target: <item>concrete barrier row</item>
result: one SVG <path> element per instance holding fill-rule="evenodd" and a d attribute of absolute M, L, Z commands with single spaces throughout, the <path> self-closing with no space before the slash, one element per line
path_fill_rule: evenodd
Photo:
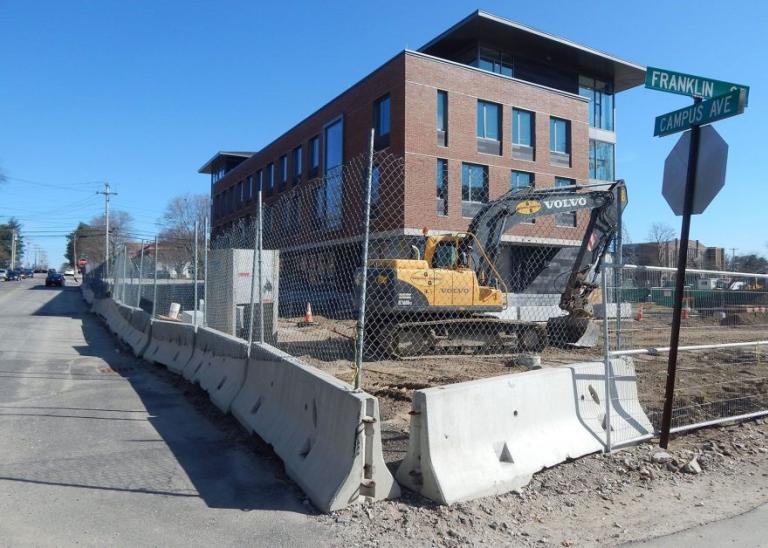
<path fill-rule="evenodd" d="M 377 500 L 399 496 L 399 488 L 383 459 L 378 402 L 376 398 L 295 359 L 268 345 L 253 344 L 249 357 L 247 342 L 208 328 L 157 320 L 151 322 L 137 309 L 127 310 L 107 298 L 96 302 L 94 309 L 120 337 L 127 341 L 137 340 L 131 347 L 141 348 L 143 359 L 161 364 L 204 389 L 218 408 L 225 412 L 231 411 L 243 427 L 264 439 L 284 462 L 287 473 L 304 491 L 318 509 L 328 512 L 365 500 Z"/>
<path fill-rule="evenodd" d="M 566 460 L 602 450 L 606 439 L 604 363 L 590 362 L 419 390 L 414 392 L 407 454 L 396 475 L 399 482 L 435 501 L 446 504 L 517 490 L 527 484 L 534 473 Z M 611 360 L 611 427 L 629 438 L 653 432 L 651 424 L 637 401 L 634 367 L 630 358 Z"/>

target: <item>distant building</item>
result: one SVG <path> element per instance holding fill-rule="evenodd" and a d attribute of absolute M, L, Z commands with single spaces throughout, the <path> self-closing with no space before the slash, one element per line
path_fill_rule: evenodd
<path fill-rule="evenodd" d="M 649 266 L 676 267 L 680 243 L 679 239 L 662 242 L 649 242 L 623 245 L 624 262 Z M 715 270 L 722 270 L 726 267 L 725 256 L 725 249 L 721 247 L 707 247 L 698 240 L 690 240 L 688 251 L 688 267 Z"/>

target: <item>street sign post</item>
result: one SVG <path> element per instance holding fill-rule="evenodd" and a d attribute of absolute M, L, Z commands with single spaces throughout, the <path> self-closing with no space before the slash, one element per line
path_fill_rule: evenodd
<path fill-rule="evenodd" d="M 728 145 L 712 126 L 701 127 L 698 161 L 696 168 L 695 189 L 691 214 L 701 214 L 724 186 L 728 151 Z M 666 159 L 664 167 L 662 194 L 676 215 L 681 217 L 684 207 L 684 195 L 685 183 L 688 170 L 691 131 L 686 131 L 680 138 Z"/>
<path fill-rule="evenodd" d="M 646 71 L 645 88 L 706 99 L 724 95 L 737 90 L 743 90 L 745 95 L 745 105 L 748 101 L 749 86 L 742 85 L 658 68 L 652 67 L 647 67 Z"/>
<path fill-rule="evenodd" d="M 657 117 L 655 121 L 654 136 L 662 136 L 690 129 L 682 138 L 665 162 L 665 197 L 677 214 L 683 213 L 677 268 L 666 387 L 660 439 L 660 447 L 668 448 L 670 434 L 683 299 L 690 230 L 691 214 L 702 212 L 724 184 L 725 162 L 727 155 L 727 146 L 712 128 L 704 128 L 708 145 L 717 156 L 713 161 L 714 174 L 704 173 L 709 167 L 699 165 L 702 125 L 743 113 L 750 87 L 651 67 L 647 67 L 645 88 L 694 97 L 694 102 L 692 106 Z M 699 168 L 707 181 L 697 202 Z M 685 172 L 685 183 L 680 197 L 683 168 Z M 682 159 L 685 155 L 687 140 L 687 161 Z"/>
<path fill-rule="evenodd" d="M 663 136 L 683 131 L 697 125 L 707 124 L 743 113 L 744 109 L 744 93 L 740 89 L 735 91 L 656 117 L 654 128 L 654 136 Z"/>

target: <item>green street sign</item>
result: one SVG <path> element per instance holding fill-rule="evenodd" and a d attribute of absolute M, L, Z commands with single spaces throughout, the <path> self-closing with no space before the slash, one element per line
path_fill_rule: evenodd
<path fill-rule="evenodd" d="M 724 95 L 703 101 L 697 104 L 656 117 L 654 131 L 654 136 L 663 136 L 686 130 L 695 125 L 702 125 L 710 123 L 743 113 L 744 109 L 744 93 L 740 90 L 736 90 Z"/>
<path fill-rule="evenodd" d="M 645 88 L 706 99 L 716 97 L 727 94 L 735 90 L 745 90 L 745 105 L 748 104 L 749 87 L 743 85 L 721 81 L 703 77 L 686 74 L 653 67 L 647 67 L 646 71 Z"/>

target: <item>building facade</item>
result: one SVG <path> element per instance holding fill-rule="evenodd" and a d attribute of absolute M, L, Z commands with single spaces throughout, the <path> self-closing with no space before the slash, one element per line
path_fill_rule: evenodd
<path fill-rule="evenodd" d="M 670 241 L 627 244 L 623 246 L 625 262 L 649 266 L 676 267 L 680 248 L 680 242 L 678 238 Z M 714 270 L 726 270 L 725 248 L 720 247 L 709 247 L 703 244 L 698 240 L 689 240 L 687 267 Z"/>
<path fill-rule="evenodd" d="M 254 154 L 220 152 L 199 170 L 211 176 L 212 232 L 224 230 L 239 219 L 255 215 L 255 191 L 261 187 L 266 206 L 322 176 L 326 188 L 313 191 L 309 199 L 298 200 L 289 218 L 312 216 L 324 224 L 323 241 L 353 237 L 345 222 L 359 227 L 360 201 L 349 196 L 362 188 L 347 188 L 342 180 L 331 176 L 343 163 L 366 152 L 371 128 L 375 128 L 375 147 L 404 159 L 403 176 L 385 190 L 397 199 L 389 202 L 385 217 L 376 219 L 374 226 L 418 237 L 425 227 L 432 233 L 465 231 L 478 208 L 515 187 L 540 188 L 615 181 L 615 94 L 643 83 L 643 67 L 478 10 L 416 51 L 405 50 Z M 582 212 L 538 219 L 535 224 L 518 224 L 504 236 L 499 268 L 506 278 L 514 278 L 516 265 L 529 263 L 534 254 L 543 266 L 562 248 L 580 243 L 589 214 Z"/>

